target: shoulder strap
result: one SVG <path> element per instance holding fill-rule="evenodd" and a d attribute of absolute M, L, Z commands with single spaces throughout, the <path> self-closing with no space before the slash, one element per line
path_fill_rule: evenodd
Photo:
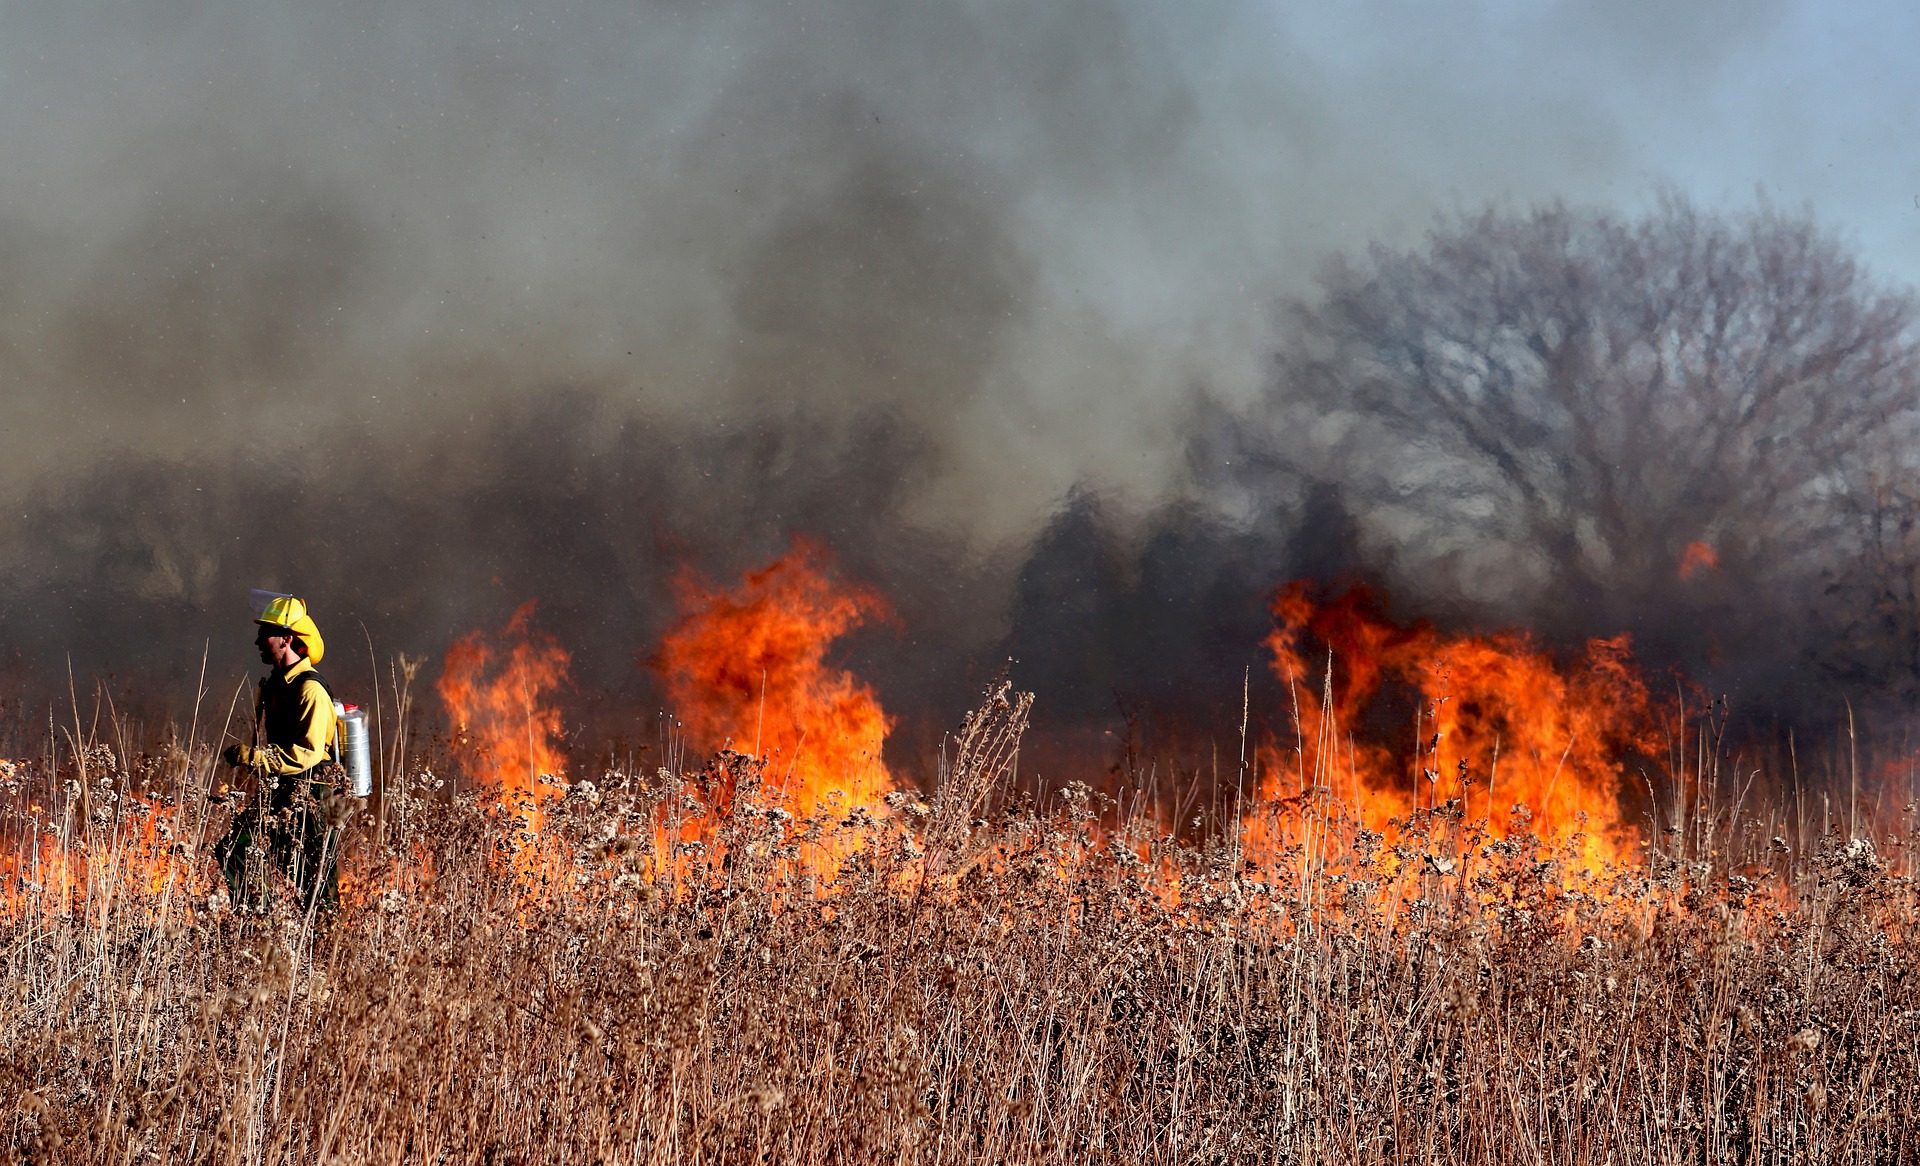
<path fill-rule="evenodd" d="M 300 678 L 303 682 L 310 680 L 319 684 L 325 694 L 330 710 L 335 701 L 330 686 L 316 669 L 310 667 Z M 341 756 L 340 725 L 336 717 L 335 730 L 328 747 L 329 759 L 338 762 Z"/>
<path fill-rule="evenodd" d="M 318 682 L 327 694 L 330 702 L 333 698 L 331 687 L 317 669 L 309 668 L 307 672 L 303 673 L 301 679 Z"/>

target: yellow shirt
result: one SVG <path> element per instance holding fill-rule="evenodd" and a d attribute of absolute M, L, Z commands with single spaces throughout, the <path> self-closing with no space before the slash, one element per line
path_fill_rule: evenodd
<path fill-rule="evenodd" d="M 286 670 L 277 669 L 261 681 L 256 707 L 256 743 L 249 759 L 254 768 L 266 775 L 285 776 L 301 773 L 327 761 L 335 733 L 335 714 L 332 700 L 309 660 L 303 658 Z"/>

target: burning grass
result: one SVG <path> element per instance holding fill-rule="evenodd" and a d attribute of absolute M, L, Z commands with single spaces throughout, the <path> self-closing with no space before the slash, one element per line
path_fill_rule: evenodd
<path fill-rule="evenodd" d="M 1690 803 L 1686 826 L 1625 867 L 1593 872 L 1577 839 L 1550 845 L 1516 819 L 1491 832 L 1448 804 L 1412 812 L 1389 842 L 1324 795 L 1270 810 L 1269 848 L 1257 855 L 1228 836 L 1185 846 L 1144 818 L 1118 818 L 1082 786 L 1036 807 L 1006 790 L 1026 701 L 1001 690 L 969 722 L 935 792 L 796 817 L 765 762 L 731 753 L 688 775 L 609 773 L 551 791 L 542 805 L 539 878 L 522 861 L 529 828 L 510 791 L 443 787 L 416 770 L 406 811 L 356 840 L 347 905 L 329 927 L 285 910 L 243 916 L 220 905 L 207 852 L 232 807 L 213 797 L 213 757 L 200 745 L 131 760 L 97 742 L 8 769 L 7 884 L 0 938 L 0 1086 L 9 1159 L 71 1162 L 1266 1161 L 1902 1161 L 1920 1151 L 1909 1115 L 1920 1102 L 1920 1003 L 1913 882 L 1880 858 L 1894 849 L 1821 827 L 1778 847 L 1724 807 Z M 1764 871 L 1731 869 L 1753 845 L 1772 856 Z"/>
<path fill-rule="evenodd" d="M 566 688 L 568 657 L 520 612 L 501 632 L 458 642 L 436 684 L 453 733 L 429 750 L 403 710 L 378 801 L 352 824 L 339 916 L 301 915 L 288 887 L 263 911 L 228 905 L 210 853 L 235 812 L 209 745 L 192 737 L 137 753 L 129 729 L 57 731 L 39 759 L 0 765 L 0 1159 L 87 1163 L 552 1162 L 1526 1162 L 1910 1161 L 1920 1155 L 1920 993 L 1915 884 L 1903 860 L 1914 817 L 1767 804 L 1722 767 L 1718 722 L 1676 719 L 1658 789 L 1633 797 L 1662 721 L 1620 642 L 1559 665 L 1520 637 L 1456 638 L 1393 625 L 1359 592 L 1314 605 L 1298 587 L 1276 600 L 1275 669 L 1292 686 L 1294 741 L 1253 742 L 1248 803 L 1199 838 L 1074 784 L 1036 803 L 1012 779 L 1031 699 L 999 684 L 950 739 L 932 790 L 907 789 L 879 760 L 888 720 L 870 689 L 826 662 L 833 637 L 885 608 L 876 596 L 835 588 L 819 553 L 804 547 L 731 590 L 684 586 L 685 618 L 654 661 L 686 712 L 667 768 L 565 779 L 554 693 Z M 1393 685 L 1417 699 L 1414 748 L 1401 754 L 1364 734 L 1369 701 Z M 417 661 L 401 661 L 388 707 L 409 711 Z"/>

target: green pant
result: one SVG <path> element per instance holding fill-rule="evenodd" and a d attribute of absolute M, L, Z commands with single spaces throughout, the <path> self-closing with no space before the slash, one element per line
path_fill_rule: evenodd
<path fill-rule="evenodd" d="M 317 897 L 320 911 L 330 915 L 338 908 L 338 829 L 329 829 L 316 807 L 281 806 L 277 807 L 248 807 L 234 822 L 215 849 L 234 905 L 266 905 L 270 885 L 265 873 L 271 868 L 287 875 L 299 894 L 302 911 L 313 909 Z M 327 787 L 315 785 L 316 799 Z"/>

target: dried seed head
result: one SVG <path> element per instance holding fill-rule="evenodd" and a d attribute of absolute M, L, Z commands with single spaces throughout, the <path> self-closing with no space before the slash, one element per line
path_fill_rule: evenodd
<path fill-rule="evenodd" d="M 1827 1091 L 1823 1083 L 1816 1080 L 1808 1085 L 1806 1091 L 1806 1099 L 1809 1109 L 1815 1112 L 1823 1111 L 1827 1101 Z"/>
<path fill-rule="evenodd" d="M 744 1096 L 748 1104 L 762 1116 L 767 1116 L 780 1107 L 784 1101 L 784 1094 L 779 1088 L 766 1085 L 756 1085 L 748 1090 Z"/>

